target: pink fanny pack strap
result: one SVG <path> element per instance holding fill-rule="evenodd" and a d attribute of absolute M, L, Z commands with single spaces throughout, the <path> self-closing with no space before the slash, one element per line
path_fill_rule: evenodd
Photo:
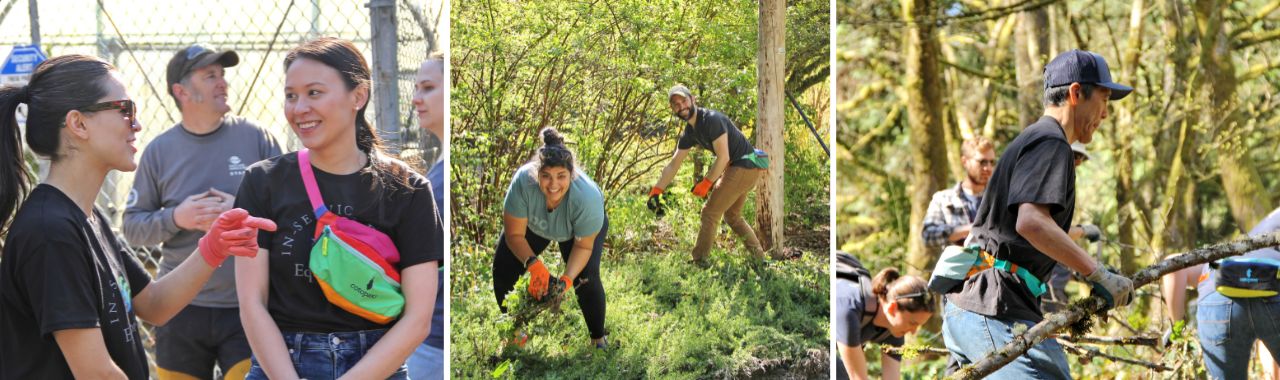
<path fill-rule="evenodd" d="M 317 217 L 322 215 L 327 212 L 327 208 L 324 204 L 316 182 L 314 172 L 309 160 L 309 149 L 303 148 L 297 152 L 298 162 L 306 191 L 310 202 Z"/>

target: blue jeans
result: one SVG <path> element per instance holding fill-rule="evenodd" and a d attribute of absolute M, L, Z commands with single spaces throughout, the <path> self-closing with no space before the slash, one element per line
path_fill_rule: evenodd
<path fill-rule="evenodd" d="M 1012 331 L 1017 324 L 1022 324 L 1028 328 L 1036 324 L 1029 321 L 996 319 L 965 310 L 947 302 L 944 307 L 943 335 L 946 347 L 951 353 L 949 363 L 967 365 L 979 360 L 1008 343 L 1015 335 Z M 1014 380 L 1031 379 L 1071 379 L 1066 356 L 1062 348 L 1055 339 L 1045 339 L 1023 355 L 1019 356 L 1011 363 L 990 375 L 987 379 L 1010 379 Z"/>
<path fill-rule="evenodd" d="M 349 332 L 325 333 L 308 333 L 282 332 L 295 370 L 300 378 L 311 380 L 335 379 L 351 369 L 382 336 L 387 329 Z M 269 379 L 254 354 L 246 380 L 262 380 Z M 406 366 L 402 365 L 389 379 L 409 379 Z"/>
<path fill-rule="evenodd" d="M 417 380 L 434 380 L 443 379 L 444 375 L 444 367 L 443 362 L 445 354 L 442 349 L 424 343 L 419 346 L 410 357 L 408 361 L 408 367 L 410 378 Z"/>
<path fill-rule="evenodd" d="M 1280 323 L 1276 320 L 1280 315 L 1280 296 L 1261 298 L 1249 298 L 1233 299 L 1212 291 L 1199 301 L 1196 315 L 1198 326 L 1198 332 L 1207 372 L 1214 379 L 1246 379 L 1253 345 L 1256 340 L 1261 340 L 1271 352 L 1276 361 L 1280 361 Z"/>

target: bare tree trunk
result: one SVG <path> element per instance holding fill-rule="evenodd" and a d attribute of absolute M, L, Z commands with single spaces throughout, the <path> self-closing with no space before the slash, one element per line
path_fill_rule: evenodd
<path fill-rule="evenodd" d="M 1264 218 L 1271 209 L 1271 202 L 1262 186 L 1261 178 L 1238 129 L 1242 123 L 1237 107 L 1237 84 L 1234 65 L 1231 59 L 1231 42 L 1223 23 L 1223 9 L 1228 5 L 1218 0 L 1197 0 L 1194 11 L 1200 27 L 1201 47 L 1199 60 L 1210 102 L 1201 119 L 1214 132 L 1219 173 L 1235 223 L 1240 230 L 1246 230 Z"/>
<path fill-rule="evenodd" d="M 783 256 L 784 236 L 784 179 L 785 162 L 784 138 L 785 122 L 784 114 L 785 34 L 785 0 L 760 0 L 757 67 L 758 85 L 757 145 L 770 156 L 770 165 L 765 180 L 761 182 L 757 196 L 757 218 L 759 239 L 766 250 L 776 257 Z"/>
<path fill-rule="evenodd" d="M 1022 12 L 1018 15 L 1018 23 L 1015 38 L 1014 56 L 1015 60 L 1017 85 L 1019 89 L 1017 97 L 1017 108 L 1019 119 L 1019 127 L 1025 127 L 1035 122 L 1043 113 L 1043 79 L 1042 70 L 1050 53 L 1047 49 L 1049 45 L 1049 33 L 1044 32 L 1048 29 L 1049 21 L 1047 8 L 1038 8 L 1033 10 Z"/>
<path fill-rule="evenodd" d="M 936 7 L 931 0 L 907 0 L 902 3 L 902 16 L 907 25 L 904 37 L 904 45 L 907 50 L 905 81 L 908 108 L 912 163 L 910 193 L 911 209 L 908 252 L 909 272 L 924 273 L 931 269 L 937 258 L 925 246 L 921 235 L 923 220 L 933 193 L 944 187 L 947 176 L 942 115 L 942 89 L 945 88 L 940 75 L 938 59 L 939 45 L 932 20 L 936 13 Z"/>
<path fill-rule="evenodd" d="M 1161 3 L 1165 17 L 1162 27 L 1166 47 L 1163 91 L 1165 99 L 1164 116 L 1165 124 L 1161 128 L 1162 141 L 1178 141 L 1169 154 L 1158 152 L 1158 157 L 1167 157 L 1171 154 L 1174 158 L 1170 165 L 1159 211 L 1151 218 L 1157 230 L 1153 232 L 1152 249 L 1158 257 L 1169 251 L 1180 251 L 1194 246 L 1196 230 L 1194 220 L 1195 198 L 1195 185 L 1191 177 L 1197 164 L 1199 155 L 1193 153 L 1192 149 L 1197 145 L 1197 135 L 1192 125 L 1193 120 L 1187 118 L 1187 113 L 1193 106 L 1184 95 L 1187 79 L 1185 75 L 1189 53 L 1190 34 L 1183 28 L 1182 5 L 1178 0 L 1166 0 Z"/>
<path fill-rule="evenodd" d="M 1136 269 L 1135 252 L 1131 247 L 1133 243 L 1133 225 L 1135 218 L 1133 204 L 1135 193 L 1133 178 L 1133 160 L 1132 143 L 1135 130 L 1132 126 L 1136 104 L 1136 96 L 1132 96 L 1126 103 L 1116 105 L 1118 112 L 1115 133 L 1116 164 L 1115 168 L 1117 177 L 1116 186 L 1117 209 L 1121 241 L 1125 244 L 1120 251 L 1120 267 L 1123 272 L 1129 273 Z M 1128 39 L 1123 55 L 1120 59 L 1122 67 L 1119 80 L 1136 83 L 1136 75 L 1142 43 L 1142 31 L 1144 0 L 1134 0 L 1132 4 Z"/>

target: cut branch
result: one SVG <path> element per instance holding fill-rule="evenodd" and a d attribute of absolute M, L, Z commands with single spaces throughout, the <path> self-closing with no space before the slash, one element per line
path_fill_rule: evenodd
<path fill-rule="evenodd" d="M 906 352 L 914 351 L 920 354 L 924 355 L 945 356 L 949 356 L 950 352 L 948 350 L 934 347 L 923 347 L 911 349 L 905 349 L 901 347 L 896 347 L 885 345 L 881 345 L 881 353 L 892 355 L 902 355 Z"/>
<path fill-rule="evenodd" d="M 1069 334 L 1060 336 L 1064 340 L 1075 343 L 1103 344 L 1114 345 L 1128 345 L 1157 346 L 1159 343 L 1159 337 L 1143 336 L 1119 337 L 1096 336 L 1090 335 L 1074 336 Z"/>
<path fill-rule="evenodd" d="M 1066 311 L 1054 313 L 1045 316 L 1044 320 L 1029 329 L 1024 333 L 1014 337 L 1004 346 L 972 365 L 964 367 L 952 374 L 952 379 L 979 379 L 987 376 L 1025 353 L 1032 347 L 1063 328 L 1076 323 L 1089 315 L 1097 313 L 1104 307 L 1104 299 L 1094 296 L 1077 302 Z M 1135 289 L 1153 282 L 1162 276 L 1191 266 L 1245 253 L 1258 249 L 1280 245 L 1280 233 L 1272 233 L 1230 242 L 1222 243 L 1176 255 L 1141 270 L 1131 277 Z"/>
<path fill-rule="evenodd" d="M 1062 342 L 1063 347 L 1067 350 L 1090 361 L 1093 357 L 1101 357 L 1113 361 L 1142 366 L 1157 371 L 1168 371 L 1173 369 L 1161 364 L 1148 362 L 1127 358 L 1107 354 L 1094 347 L 1082 346 L 1078 346 L 1072 343 Z"/>

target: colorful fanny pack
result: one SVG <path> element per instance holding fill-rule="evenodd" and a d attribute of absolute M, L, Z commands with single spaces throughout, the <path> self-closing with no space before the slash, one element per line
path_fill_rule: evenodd
<path fill-rule="evenodd" d="M 764 151 L 760 149 L 754 149 L 754 151 L 743 156 L 739 158 L 752 162 L 757 168 L 762 169 L 768 169 L 769 165 L 769 158 L 768 154 Z"/>
<path fill-rule="evenodd" d="M 320 285 L 327 300 L 346 311 L 378 324 L 386 324 L 398 318 L 403 311 L 405 300 L 401 290 L 399 271 L 392 265 L 400 261 L 398 250 L 387 235 L 370 227 L 350 219 L 336 215 L 327 209 L 320 194 L 309 160 L 309 150 L 298 150 L 299 165 L 309 199 L 317 218 L 314 246 L 311 251 L 309 265 L 314 277 Z"/>
<path fill-rule="evenodd" d="M 1211 262 L 1210 267 L 1216 271 L 1215 290 L 1222 295 L 1232 298 L 1252 298 L 1269 297 L 1280 294 L 1280 278 L 1278 274 L 1280 267 L 1280 261 L 1264 258 L 1237 257 Z"/>
<path fill-rule="evenodd" d="M 938 293 L 945 294 L 968 278 L 986 269 L 993 268 L 1009 272 L 1021 279 L 1033 296 L 1038 297 L 1047 291 L 1047 285 L 1025 268 L 1008 261 L 996 258 L 978 245 L 971 245 L 967 247 L 951 246 L 945 248 L 930 278 L 928 287 Z"/>

